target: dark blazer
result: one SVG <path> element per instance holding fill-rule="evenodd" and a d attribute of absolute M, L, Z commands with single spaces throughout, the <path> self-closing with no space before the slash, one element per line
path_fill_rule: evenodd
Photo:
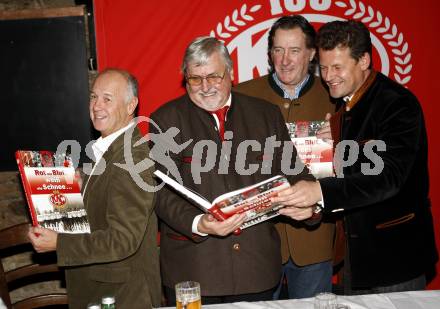
<path fill-rule="evenodd" d="M 100 175 L 90 177 L 84 196 L 84 203 L 87 211 L 91 229 L 91 234 L 59 234 L 57 248 L 58 264 L 66 267 L 66 275 L 67 287 L 70 308 L 85 308 L 89 302 L 100 302 L 103 295 L 115 295 L 117 308 L 149 308 L 160 305 L 161 289 L 159 271 L 158 249 L 156 244 L 157 226 L 157 220 L 153 210 L 153 194 L 142 189 L 135 183 L 128 171 L 116 166 L 114 163 L 125 163 L 124 154 L 124 134 L 122 134 L 110 146 L 103 156 L 106 163 L 105 171 Z M 131 140 L 131 150 L 133 161 L 138 162 L 146 158 L 149 151 L 145 143 L 136 147 L 132 145 L 142 137 L 136 127 Z M 140 174 L 141 178 L 146 182 L 153 184 L 151 169 L 147 169 Z"/>
<path fill-rule="evenodd" d="M 421 107 L 416 97 L 408 90 L 379 73 L 351 111 L 343 112 L 340 124 L 340 140 L 354 140 L 359 146 L 359 158 L 355 163 L 343 169 L 344 178 L 326 178 L 320 180 L 326 212 L 340 208 L 344 209 L 344 222 L 350 259 L 353 287 L 373 287 L 390 285 L 409 280 L 424 273 L 426 269 L 438 259 L 434 241 L 433 226 L 428 195 L 429 185 L 427 157 L 427 136 Z M 383 171 L 376 175 L 366 175 L 361 168 L 374 167 L 377 163 L 371 164 L 371 154 L 368 158 L 364 153 L 369 141 L 385 141 L 386 151 L 373 150 L 383 163 Z"/>
<path fill-rule="evenodd" d="M 232 295 L 261 292 L 272 288 L 278 284 L 281 273 L 280 240 L 272 222 L 264 222 L 247 229 L 237 236 L 217 237 L 213 236 L 203 237 L 192 235 L 192 224 L 195 217 L 203 212 L 166 186 L 157 193 L 156 211 L 161 220 L 161 272 L 164 285 L 171 288 L 179 281 L 192 280 L 200 282 L 202 295 L 207 296 Z M 281 147 L 275 148 L 272 166 L 268 174 L 262 174 L 260 167 L 256 173 L 249 175 L 239 175 L 235 168 L 237 152 L 239 143 L 245 140 L 254 140 L 260 143 L 261 148 L 248 149 L 246 157 L 246 169 L 252 164 L 261 166 L 264 159 L 263 155 L 265 139 L 273 135 L 278 141 L 291 142 L 282 115 L 277 107 L 265 101 L 233 93 L 231 107 L 228 112 L 225 129 L 234 133 L 231 143 L 231 155 L 227 155 L 229 164 L 228 173 L 219 173 L 219 162 L 221 142 L 215 127 L 215 120 L 208 112 L 198 107 L 185 95 L 160 107 L 151 117 L 164 132 L 173 127 L 180 129 L 175 139 L 179 145 L 193 138 L 192 143 L 181 152 L 172 156 L 177 166 L 185 186 L 199 193 L 211 201 L 221 194 L 253 184 L 281 173 Z M 209 171 L 201 173 L 201 182 L 196 184 L 191 173 L 191 161 L 200 160 L 205 164 L 206 156 L 198 157 L 192 153 L 196 143 L 203 140 L 217 148 L 215 165 Z M 301 179 L 313 179 L 306 169 L 299 175 L 287 177 L 293 183 Z M 157 127 L 150 125 L 150 131 L 157 133 Z M 296 150 L 292 150 L 292 161 L 296 159 Z M 240 155 L 244 156 L 244 147 Z"/>

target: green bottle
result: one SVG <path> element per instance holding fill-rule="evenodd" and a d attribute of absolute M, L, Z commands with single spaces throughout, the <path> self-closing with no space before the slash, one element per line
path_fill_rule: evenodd
<path fill-rule="evenodd" d="M 101 305 L 101 309 L 115 309 L 115 297 L 113 296 L 106 296 L 102 298 Z"/>

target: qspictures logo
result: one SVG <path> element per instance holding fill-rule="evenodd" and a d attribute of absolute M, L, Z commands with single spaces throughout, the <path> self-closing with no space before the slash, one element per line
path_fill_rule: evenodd
<path fill-rule="evenodd" d="M 341 20 L 354 19 L 362 22 L 369 28 L 373 45 L 373 55 L 375 68 L 404 86 L 408 86 L 411 79 L 411 71 L 413 66 L 411 62 L 411 54 L 408 43 L 405 39 L 397 24 L 393 23 L 391 18 L 382 13 L 380 9 L 356 0 L 342 0 L 338 1 L 330 0 L 262 0 L 257 4 L 242 4 L 235 9 L 218 22 L 215 28 L 210 32 L 210 36 L 216 37 L 224 42 L 236 63 L 236 69 L 237 82 L 247 81 L 255 77 L 264 75 L 268 73 L 267 50 L 267 42 L 269 29 L 276 20 L 283 15 L 296 14 L 302 15 L 316 26 L 335 20 Z"/>

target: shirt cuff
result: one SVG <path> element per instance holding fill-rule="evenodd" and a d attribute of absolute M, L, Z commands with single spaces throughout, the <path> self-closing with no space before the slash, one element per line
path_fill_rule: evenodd
<path fill-rule="evenodd" d="M 203 215 L 204 214 L 200 214 L 195 217 L 192 224 L 192 233 L 193 233 L 200 236 L 208 236 L 208 234 L 202 233 L 198 231 L 197 227 L 200 220 Z"/>
<path fill-rule="evenodd" d="M 319 185 L 321 197 L 321 200 L 317 202 L 317 204 L 320 208 L 324 208 L 324 200 L 322 191 L 321 186 L 319 181 L 317 181 Z"/>

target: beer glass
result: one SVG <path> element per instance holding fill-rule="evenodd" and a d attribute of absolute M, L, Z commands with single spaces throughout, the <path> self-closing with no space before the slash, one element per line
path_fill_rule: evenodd
<path fill-rule="evenodd" d="M 324 293 L 319 293 L 315 296 L 314 301 L 314 309 L 336 309 L 336 295 L 332 293 L 328 293 L 326 292 Z"/>
<path fill-rule="evenodd" d="M 176 299 L 176 309 L 201 309 L 201 302 L 200 283 L 193 281 L 185 281 L 179 283 L 175 285 Z"/>

